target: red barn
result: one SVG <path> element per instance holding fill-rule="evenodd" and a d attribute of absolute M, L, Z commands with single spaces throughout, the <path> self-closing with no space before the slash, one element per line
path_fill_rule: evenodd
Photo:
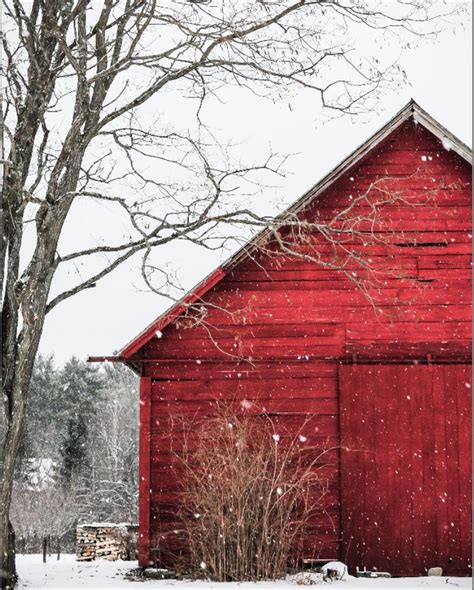
<path fill-rule="evenodd" d="M 313 443 L 324 439 L 339 448 L 332 470 L 326 509 L 329 517 L 308 536 L 307 557 L 344 560 L 352 568 L 365 566 L 399 575 L 422 575 L 430 566 L 441 566 L 446 575 L 470 575 L 471 552 L 470 414 L 471 402 L 471 294 L 470 290 L 471 150 L 412 101 L 401 112 L 298 201 L 282 218 L 288 221 L 275 233 L 263 232 L 130 343 L 115 357 L 140 372 L 140 565 L 166 561 L 166 530 L 172 528 L 173 485 L 168 482 L 169 441 L 161 426 L 172 413 L 211 412 L 216 399 L 253 400 L 287 426 L 298 425 L 307 417 L 305 437 Z M 301 231 L 294 231 L 294 220 L 301 222 Z"/>

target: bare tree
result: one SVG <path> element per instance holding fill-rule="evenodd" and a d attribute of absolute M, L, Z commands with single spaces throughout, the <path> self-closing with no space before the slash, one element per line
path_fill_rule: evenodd
<path fill-rule="evenodd" d="M 225 149 L 220 149 L 205 123 L 204 106 L 210 97 L 219 97 L 224 88 L 234 84 L 260 94 L 278 96 L 297 86 L 314 90 L 323 105 L 332 111 L 355 114 L 373 105 L 375 93 L 398 78 L 400 70 L 357 52 L 350 42 L 351 34 L 373 33 L 380 41 L 435 34 L 443 8 L 439 2 L 412 0 L 408 2 L 317 0 L 160 1 L 156 0 L 3 0 L 4 18 L 3 51 L 6 75 L 4 125 L 5 152 L 2 205 L 4 237 L 0 268 L 2 279 L 2 379 L 4 396 L 3 465 L 0 497 L 3 586 L 14 584 L 14 553 L 9 541 L 9 514 L 14 468 L 25 415 L 26 395 L 46 315 L 60 303 L 88 288 L 138 253 L 144 254 L 145 277 L 151 273 L 146 265 L 152 249 L 180 239 L 218 249 L 229 237 L 224 230 L 216 242 L 215 233 L 221 227 L 249 226 L 268 227 L 273 220 L 257 215 L 235 196 L 246 194 L 264 171 L 279 171 L 280 160 L 271 155 L 260 164 L 232 164 Z M 127 235 L 74 250 L 67 238 L 74 208 L 84 201 L 105 202 L 121 211 L 130 228 Z M 194 125 L 189 129 L 179 123 L 179 113 L 153 121 L 147 106 L 153 99 L 175 92 L 195 99 Z M 70 266 L 87 261 L 88 277 L 51 296 L 53 280 Z"/>
<path fill-rule="evenodd" d="M 36 539 L 43 545 L 43 559 L 46 559 L 45 548 L 51 545 L 51 541 L 54 540 L 59 558 L 62 539 L 74 526 L 79 515 L 76 500 L 76 486 L 72 485 L 68 487 L 54 485 L 40 486 L 33 486 L 23 485 L 16 483 L 11 508 L 11 517 L 17 535 L 31 544 Z"/>
<path fill-rule="evenodd" d="M 100 405 L 99 416 L 91 427 L 91 435 L 89 444 L 90 466 L 84 491 L 80 498 L 82 520 L 92 519 L 96 521 L 123 522 L 135 523 L 137 518 L 138 474 L 138 406 L 131 401 L 136 398 L 137 384 L 136 376 L 123 366 L 107 365 L 105 372 L 105 396 Z"/>

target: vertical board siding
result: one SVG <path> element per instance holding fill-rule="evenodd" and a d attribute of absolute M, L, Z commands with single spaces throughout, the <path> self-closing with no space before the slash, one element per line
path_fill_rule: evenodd
<path fill-rule="evenodd" d="M 441 566 L 446 575 L 469 575 L 471 559 L 471 478 L 471 446 L 469 425 L 471 410 L 471 365 L 341 365 L 339 374 L 342 453 L 341 460 L 343 554 L 351 568 L 360 567 L 375 568 L 397 575 L 424 575 L 429 567 Z"/>
<path fill-rule="evenodd" d="M 305 207 L 301 217 L 312 222 L 329 222 L 381 178 L 386 189 L 405 195 L 409 202 L 397 201 L 381 208 L 379 217 L 367 235 L 347 238 L 344 248 L 334 247 L 317 231 L 294 244 L 294 250 L 305 257 L 283 255 L 274 243 L 242 260 L 201 296 L 198 322 L 185 314 L 163 329 L 162 337 L 150 339 L 137 353 L 146 360 L 144 371 L 151 380 L 151 523 L 150 536 L 154 559 L 162 559 L 170 546 L 176 545 L 174 508 L 177 488 L 170 479 L 171 446 L 179 444 L 180 434 L 169 435 L 169 417 L 203 415 L 212 411 L 212 402 L 249 400 L 289 422 L 313 415 L 313 438 L 340 444 L 337 366 L 339 359 L 392 359 L 461 358 L 471 355 L 471 302 L 470 279 L 471 249 L 471 169 L 460 156 L 443 148 L 441 142 L 420 125 L 407 121 L 356 165 Z M 416 390 L 416 401 L 439 427 L 432 432 L 420 427 L 425 421 L 400 404 L 391 385 L 382 379 L 367 391 L 356 374 L 353 395 L 359 397 L 356 405 L 372 417 L 371 446 L 378 447 L 387 436 L 391 421 L 399 425 L 398 437 L 383 449 L 380 462 L 371 454 L 355 453 L 353 459 L 368 487 L 372 481 L 387 481 L 388 487 L 378 492 L 393 520 L 393 540 L 387 543 L 387 552 L 404 559 L 433 539 L 428 556 L 444 555 L 453 549 L 455 540 L 441 534 L 447 524 L 460 519 L 440 500 L 432 479 L 433 462 L 409 457 L 413 445 L 436 457 L 443 442 L 441 425 L 463 441 L 461 452 L 464 461 L 467 416 L 457 413 L 454 421 L 456 400 L 431 393 L 433 387 L 445 391 L 444 384 L 423 380 L 424 385 L 403 384 Z M 440 513 L 414 540 L 404 544 L 403 539 L 412 537 L 413 521 L 399 519 L 400 499 L 411 487 L 415 476 L 421 477 L 427 496 Z M 307 545 L 309 558 L 318 546 L 318 556 L 345 559 L 340 547 L 339 466 L 337 460 L 331 474 L 335 492 L 330 494 L 328 507 L 334 526 L 324 534 L 325 541 Z M 363 280 L 376 277 L 365 292 L 340 271 L 322 266 L 308 256 L 339 266 Z M 354 214 L 358 230 L 367 230 L 368 205 L 361 202 Z M 462 495 L 441 471 L 435 481 L 455 499 Z M 360 530 L 363 524 L 375 535 L 379 527 L 362 512 L 352 515 Z M 354 436 L 370 435 L 361 423 L 353 423 Z M 444 461 L 453 466 L 456 458 L 448 451 Z M 370 261 L 370 273 L 354 256 Z M 343 492 L 350 499 L 354 491 L 342 484 Z M 362 509 L 376 510 L 368 498 Z M 412 509 L 419 510 L 420 499 L 416 496 Z M 448 425 L 442 416 L 454 416 Z M 373 409 L 371 399 L 380 400 Z M 411 469 L 401 470 L 406 462 Z"/>
<path fill-rule="evenodd" d="M 139 565 L 146 568 L 150 563 L 150 505 L 151 473 L 151 430 L 150 426 L 151 408 L 151 379 L 145 376 L 141 376 L 140 381 L 140 398 L 139 421 L 140 428 L 139 443 L 139 526 L 138 551 Z"/>

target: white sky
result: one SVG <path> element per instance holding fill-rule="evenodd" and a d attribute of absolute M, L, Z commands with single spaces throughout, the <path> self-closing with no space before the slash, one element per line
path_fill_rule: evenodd
<path fill-rule="evenodd" d="M 413 97 L 420 105 L 463 141 L 471 146 L 471 28 L 467 26 L 452 33 L 445 33 L 435 41 L 403 54 L 401 62 L 408 76 L 408 84 L 381 97 L 378 110 L 357 119 L 341 118 L 330 119 L 315 106 L 317 102 L 313 94 L 304 92 L 275 104 L 270 101 L 236 92 L 212 113 L 212 125 L 225 128 L 227 132 L 241 142 L 243 153 L 257 155 L 266 151 L 269 145 L 279 153 L 294 154 L 284 168 L 291 173 L 278 181 L 280 186 L 272 192 L 276 198 L 289 204 L 295 200 L 381 126 Z M 94 288 L 86 291 L 61 304 L 47 316 L 39 352 L 53 353 L 59 364 L 73 355 L 84 358 L 90 355 L 109 355 L 122 347 L 169 306 L 168 300 L 146 291 L 132 263 L 113 273 Z M 171 269 L 177 272 L 183 287 L 189 289 L 220 263 L 219 256 L 189 245 L 179 243 L 163 251 L 162 261 Z M 88 231 L 91 224 L 90 215 L 80 211 L 74 222 L 83 231 Z M 100 224 L 108 223 L 106 213 Z"/>

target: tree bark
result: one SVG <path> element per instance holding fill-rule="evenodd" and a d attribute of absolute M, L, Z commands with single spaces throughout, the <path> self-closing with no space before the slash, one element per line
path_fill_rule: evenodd
<path fill-rule="evenodd" d="M 9 395 L 9 399 L 14 399 L 12 414 L 8 419 L 8 423 L 3 452 L 3 470 L 0 494 L 1 523 L 2 523 L 0 540 L 2 552 L 2 562 L 1 575 L 2 589 L 9 589 L 14 587 L 16 583 L 15 550 L 15 539 L 13 527 L 9 520 L 9 516 L 16 460 L 21 439 L 21 434 L 23 427 L 25 412 L 25 397 L 21 390 L 15 395 Z"/>
<path fill-rule="evenodd" d="M 48 538 L 45 536 L 44 535 L 42 542 L 42 547 L 43 563 L 46 563 L 47 561 L 47 556 L 48 542 Z"/>
<path fill-rule="evenodd" d="M 6 523 L 3 514 L 2 516 L 2 527 L 5 531 L 0 540 L 1 548 L 2 566 L 0 570 L 1 574 L 1 586 L 2 590 L 10 590 L 15 587 L 17 580 L 17 575 L 15 561 L 15 535 L 13 527 L 6 514 Z M 3 542 L 3 539 L 8 539 L 7 543 Z"/>

